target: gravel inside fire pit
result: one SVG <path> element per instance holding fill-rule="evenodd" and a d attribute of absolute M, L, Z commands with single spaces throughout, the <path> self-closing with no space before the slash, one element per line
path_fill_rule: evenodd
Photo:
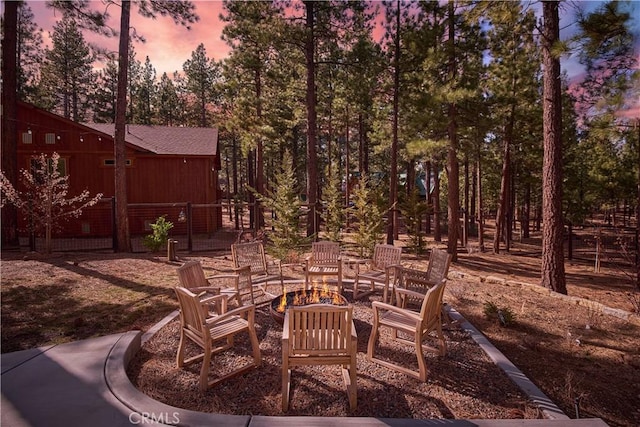
<path fill-rule="evenodd" d="M 361 416 L 403 418 L 442 418 L 446 419 L 477 418 L 540 418 L 539 411 L 473 341 L 469 336 L 456 325 L 445 325 L 445 336 L 448 348 L 445 358 L 427 352 L 428 376 L 426 383 L 368 361 L 365 355 L 372 324 L 371 301 L 381 299 L 376 295 L 353 302 L 349 289 L 344 294 L 354 307 L 354 321 L 358 336 L 357 370 L 358 406 L 356 411 L 350 411 L 339 367 L 328 366 L 295 368 L 292 375 L 292 388 L 289 415 L 320 416 Z M 256 310 L 256 325 L 262 358 L 262 366 L 201 392 L 198 387 L 200 363 L 180 369 L 174 365 L 179 336 L 179 319 L 170 322 L 145 344 L 131 362 L 128 369 L 129 376 L 135 386 L 150 397 L 176 407 L 204 412 L 244 415 L 281 415 L 281 344 L 282 326 L 270 317 L 268 301 Z M 246 334 L 237 335 L 235 348 L 213 357 L 210 376 L 223 375 L 230 367 L 249 361 L 250 347 Z M 411 346 L 393 342 L 388 331 L 383 329 L 377 355 L 417 370 L 415 351 Z M 186 353 L 193 355 L 197 349 L 194 345 Z"/>

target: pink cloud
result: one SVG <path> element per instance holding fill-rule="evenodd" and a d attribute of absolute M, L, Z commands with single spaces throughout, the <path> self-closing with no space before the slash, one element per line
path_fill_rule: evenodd
<path fill-rule="evenodd" d="M 223 12 L 223 1 L 194 1 L 196 12 L 200 18 L 198 22 L 192 25 L 190 30 L 175 24 L 171 18 L 159 16 L 155 19 L 144 18 L 137 13 L 135 5 L 132 10 L 131 25 L 137 33 L 146 39 L 146 43 L 135 43 L 136 58 L 143 63 L 147 54 L 159 77 L 164 72 L 170 75 L 175 71 L 182 71 L 182 66 L 199 44 L 203 43 L 207 51 L 207 56 L 216 60 L 221 60 L 229 54 L 230 49 L 221 38 L 223 25 L 219 18 L 219 14 Z M 53 31 L 54 24 L 62 18 L 60 13 L 46 7 L 45 2 L 41 1 L 29 1 L 28 4 L 34 13 L 36 23 L 44 29 L 43 36 L 45 45 L 50 46 L 51 42 L 48 34 Z M 106 38 L 95 34 L 85 33 L 85 41 L 117 53 L 118 45 L 118 38 Z M 113 28 L 119 29 L 120 13 L 118 6 L 113 5 L 108 9 L 112 19 L 107 23 Z M 105 7 L 101 1 L 93 1 L 92 5 L 96 10 Z"/>

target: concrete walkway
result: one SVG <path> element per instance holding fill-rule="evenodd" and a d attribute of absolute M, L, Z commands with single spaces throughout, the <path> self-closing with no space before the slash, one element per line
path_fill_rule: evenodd
<path fill-rule="evenodd" d="M 10 353 L 1 355 L 1 415 L 0 422 L 3 427 L 42 426 L 50 427 L 65 426 L 105 426 L 158 425 L 255 427 L 320 426 L 387 426 L 408 427 L 419 426 L 490 427 L 536 427 L 540 426 L 605 427 L 606 423 L 599 419 L 570 420 L 544 394 L 532 396 L 533 401 L 542 402 L 555 419 L 535 420 L 447 420 L 386 419 L 356 417 L 340 418 L 318 417 L 285 417 L 243 416 L 200 413 L 173 407 L 154 400 L 137 390 L 127 377 L 126 367 L 141 346 L 143 334 L 138 331 L 122 333 L 70 343 Z M 510 370 L 512 365 L 494 354 Z M 516 368 L 514 375 L 524 377 Z M 482 340 L 481 335 L 473 337 Z"/>

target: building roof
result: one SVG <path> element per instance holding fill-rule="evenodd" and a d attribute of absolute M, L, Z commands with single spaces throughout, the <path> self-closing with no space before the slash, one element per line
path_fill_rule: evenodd
<path fill-rule="evenodd" d="M 197 128 L 144 125 L 126 125 L 125 142 L 156 154 L 175 155 L 213 156 L 217 154 L 218 128 Z M 115 124 L 83 123 L 88 127 L 112 136 L 115 134 Z"/>

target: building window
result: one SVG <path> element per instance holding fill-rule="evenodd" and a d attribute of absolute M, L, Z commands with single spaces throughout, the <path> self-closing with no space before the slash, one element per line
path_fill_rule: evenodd
<path fill-rule="evenodd" d="M 68 172 L 67 171 L 67 158 L 59 158 L 58 165 L 57 169 L 61 177 L 62 176 L 67 176 Z M 37 159 L 33 158 L 35 159 L 31 159 L 31 170 L 34 172 L 39 165 Z M 48 158 L 47 160 L 49 172 L 52 172 L 53 163 L 52 165 L 52 159 Z"/>
<path fill-rule="evenodd" d="M 45 136 L 45 143 L 48 144 L 55 144 L 56 138 L 56 137 L 55 133 L 46 133 Z"/>
<path fill-rule="evenodd" d="M 26 132 L 22 133 L 22 140 L 23 144 L 32 144 L 32 136 L 33 136 L 31 132 Z"/>
<path fill-rule="evenodd" d="M 115 159 L 104 159 L 103 161 L 103 165 L 106 166 L 115 166 Z M 131 166 L 132 162 L 131 159 L 126 159 L 126 166 Z"/>
<path fill-rule="evenodd" d="M 91 232 L 91 230 L 90 223 L 86 222 L 82 222 L 81 226 L 82 228 L 82 233 L 86 235 L 90 234 Z"/>

